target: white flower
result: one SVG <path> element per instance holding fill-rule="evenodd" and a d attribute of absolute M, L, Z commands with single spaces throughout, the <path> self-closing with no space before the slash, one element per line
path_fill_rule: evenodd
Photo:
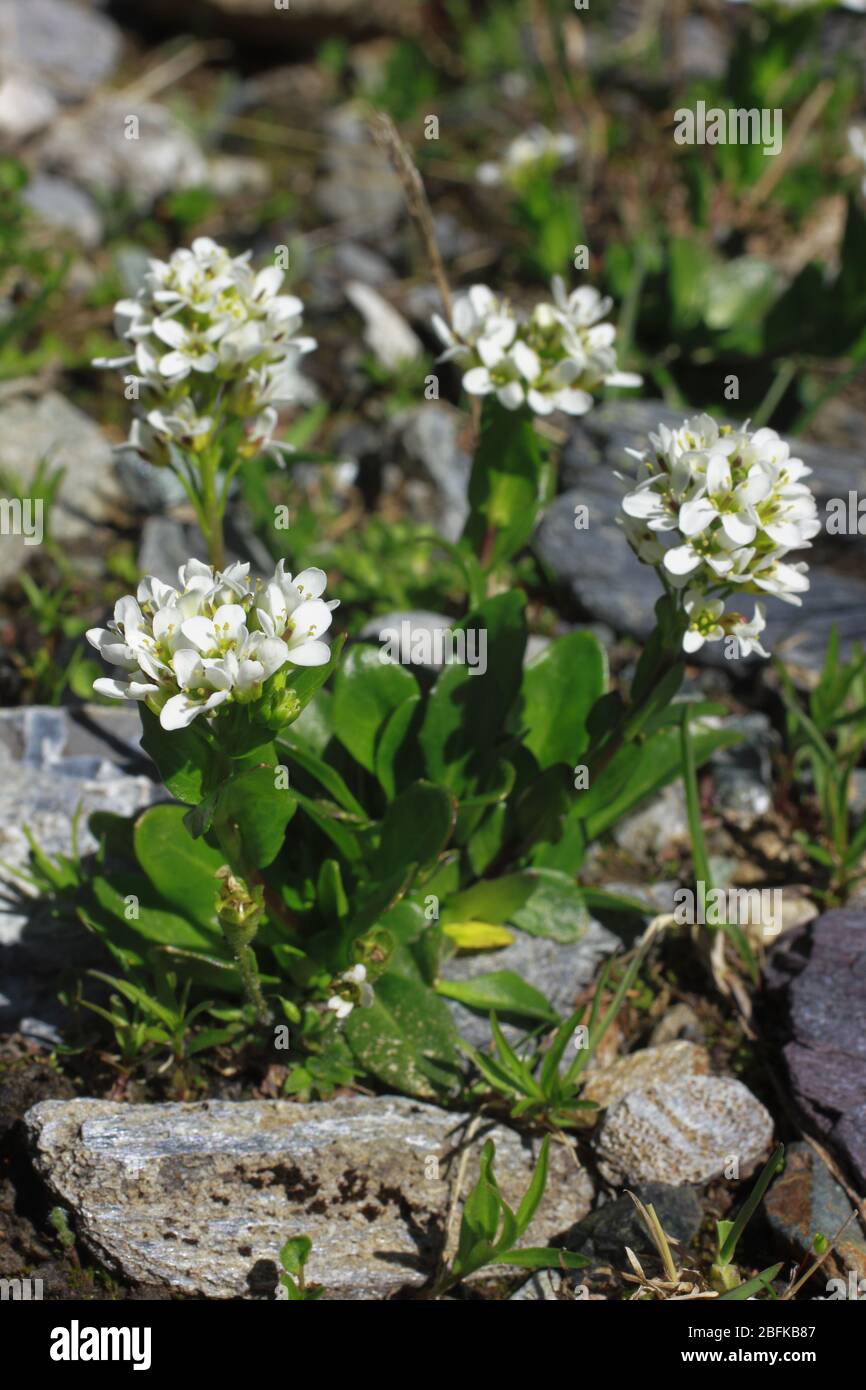
<path fill-rule="evenodd" d="M 553 133 L 541 124 L 531 127 L 512 141 L 506 149 L 500 163 L 486 162 L 480 164 L 476 172 L 477 181 L 487 186 L 497 186 L 504 183 L 518 186 L 523 175 L 539 166 L 552 169 L 572 161 L 579 150 L 579 141 L 568 133 Z"/>
<path fill-rule="evenodd" d="M 752 622 L 748 623 L 742 618 L 732 624 L 730 631 L 737 639 L 739 643 L 741 656 L 747 656 L 754 652 L 763 657 L 768 657 L 769 653 L 761 646 L 760 635 L 766 627 L 765 609 L 760 603 L 755 605 L 755 610 Z"/>
<path fill-rule="evenodd" d="M 593 392 L 603 385 L 639 385 L 641 378 L 616 371 L 615 332 L 613 325 L 597 322 L 611 307 L 591 288 L 576 291 L 569 297 L 561 280 L 555 279 L 553 289 L 555 304 L 537 304 L 530 317 L 518 317 L 507 302 L 498 299 L 486 285 L 476 285 L 456 299 L 450 326 L 436 314 L 432 325 L 447 348 L 439 360 L 455 360 L 463 370 L 463 386 L 469 395 L 494 395 L 507 410 L 526 408 L 541 416 L 558 409 L 572 415 L 583 415 L 593 406 Z"/>
<path fill-rule="evenodd" d="M 373 1003 L 374 995 L 373 990 L 366 978 L 366 967 L 362 964 L 357 964 L 338 975 L 331 985 L 337 991 L 328 999 L 326 1007 L 335 1013 L 339 1021 L 346 1018 L 352 1011 L 355 1006 L 368 1007 Z"/>
<path fill-rule="evenodd" d="M 140 581 L 136 597 L 127 596 L 119 600 L 108 628 L 87 631 L 87 638 L 108 663 L 122 669 L 127 679 L 101 678 L 94 683 L 96 692 L 115 698 L 145 700 L 160 713 L 161 726 L 169 730 L 185 727 L 200 715 L 212 716 L 223 705 L 233 702 L 247 703 L 258 699 L 266 681 L 285 665 L 308 667 L 326 664 L 330 657 L 329 646 L 320 639 L 329 626 L 336 601 L 324 602 L 325 573 L 311 568 L 292 579 L 280 562 L 269 584 L 251 584 L 248 564 L 237 563 L 220 572 L 193 558 L 180 568 L 176 588 L 150 576 Z"/>
<path fill-rule="evenodd" d="M 725 631 L 719 621 L 724 612 L 724 602 L 720 600 L 709 600 L 699 591 L 690 591 L 686 594 L 683 607 L 688 617 L 688 627 L 683 639 L 683 649 L 688 653 L 692 653 L 700 649 L 706 641 L 717 641 L 724 637 Z"/>
<path fill-rule="evenodd" d="M 789 552 L 809 547 L 820 527 L 815 500 L 805 480 L 811 470 L 790 454 L 789 446 L 773 429 L 719 426 L 705 415 L 688 419 L 675 431 L 663 426 L 649 438 L 650 448 L 637 454 L 639 481 L 630 480 L 622 503 L 627 540 L 640 559 L 659 568 L 674 594 L 687 588 L 681 608 L 689 620 L 683 643 L 686 652 L 697 651 L 704 642 L 730 634 L 737 636 L 744 653 L 766 654 L 758 638 L 765 624 L 760 604 L 750 625 L 737 613 L 724 614 L 724 599 L 735 592 L 768 593 L 797 606 L 809 585 L 806 563 L 788 561 Z"/>

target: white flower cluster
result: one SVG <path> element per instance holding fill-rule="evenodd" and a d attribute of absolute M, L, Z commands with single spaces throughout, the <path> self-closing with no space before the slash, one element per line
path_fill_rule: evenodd
<path fill-rule="evenodd" d="M 209 448 L 226 426 L 241 422 L 240 453 L 249 455 L 266 450 L 276 454 L 286 447 L 273 443 L 278 406 L 292 400 L 299 357 L 316 347 L 315 340 L 300 335 L 303 307 L 298 297 L 280 293 L 284 272 L 273 265 L 256 273 L 249 264 L 251 252 L 235 257 L 210 238 L 200 237 L 188 248 L 176 250 L 167 261 L 152 260 L 137 298 L 119 301 L 115 307 L 115 332 L 131 345 L 128 356 L 96 360 L 95 365 L 126 370 L 144 391 L 145 398 L 128 443 L 154 464 L 176 463 L 185 454 L 198 454 Z"/>
<path fill-rule="evenodd" d="M 757 603 L 751 624 L 738 613 L 725 611 L 725 599 L 738 592 L 768 593 L 796 606 L 809 586 L 806 563 L 789 563 L 788 553 L 808 547 L 820 528 L 815 501 L 805 479 L 811 472 L 774 430 L 719 425 L 705 414 L 687 420 L 676 430 L 662 425 L 649 437 L 651 448 L 644 452 L 629 451 L 640 461 L 640 479 L 623 498 L 624 525 L 630 545 L 641 560 L 657 567 L 673 590 L 685 590 L 683 606 L 689 620 L 682 647 L 689 653 L 730 634 L 738 639 L 742 656 L 754 651 L 766 657 L 759 638 L 765 624 L 763 605 Z"/>
<path fill-rule="evenodd" d="M 336 992 L 328 999 L 326 1008 L 335 1013 L 338 1020 L 342 1021 L 351 1014 L 355 1006 L 368 1007 L 373 1003 L 374 995 L 372 987 L 367 981 L 366 967 L 362 964 L 356 964 L 336 977 L 332 985 Z"/>
<path fill-rule="evenodd" d="M 321 599 L 327 579 L 322 569 L 310 568 L 292 578 L 280 561 L 271 582 L 251 584 L 248 564 L 237 563 L 220 572 L 193 558 L 180 568 L 176 588 L 148 576 L 140 582 L 136 595 L 119 599 L 107 629 L 89 629 L 86 637 L 108 663 L 125 671 L 125 679 L 99 678 L 93 684 L 98 693 L 115 698 L 146 700 L 160 710 L 160 724 L 167 730 L 185 728 L 200 714 L 208 715 L 230 700 L 245 703 L 260 698 L 263 682 L 287 663 L 303 667 L 320 666 L 330 660 L 329 646 L 322 640 L 338 602 Z"/>
<path fill-rule="evenodd" d="M 568 293 L 561 277 L 553 277 L 553 303 L 538 303 L 529 317 L 518 316 L 507 300 L 497 298 L 486 285 L 475 285 L 455 299 L 451 326 L 435 314 L 432 325 L 447 349 L 439 360 L 455 360 L 464 371 L 463 385 L 468 394 L 482 396 L 493 394 L 504 407 L 513 411 L 525 406 L 541 416 L 558 409 L 575 416 L 584 414 L 593 406 L 592 392 L 602 386 L 639 386 L 641 377 L 616 370 L 615 327 L 603 321 L 613 303 L 588 285 Z"/>
<path fill-rule="evenodd" d="M 554 133 L 538 123 L 515 138 L 507 147 L 500 162 L 485 162 L 480 164 L 476 172 L 477 181 L 487 186 L 497 186 L 502 184 L 515 185 L 519 184 L 523 175 L 541 166 L 550 170 L 573 161 L 579 149 L 579 142 L 575 137 L 566 133 Z"/>

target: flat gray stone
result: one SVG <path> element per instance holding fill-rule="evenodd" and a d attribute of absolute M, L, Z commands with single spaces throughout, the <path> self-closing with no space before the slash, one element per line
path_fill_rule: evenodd
<path fill-rule="evenodd" d="M 439 1255 L 460 1148 L 470 1118 L 400 1097 L 346 1098 L 309 1105 L 285 1101 L 131 1105 L 96 1100 L 44 1101 L 27 1112 L 25 1126 L 34 1165 L 56 1200 L 72 1212 L 76 1229 L 88 1249 L 112 1271 L 138 1285 L 168 1285 L 195 1298 L 272 1297 L 279 1249 L 289 1236 L 308 1235 L 313 1242 L 307 1273 L 332 1299 L 377 1300 L 420 1287 L 428 1278 Z M 522 1244 L 542 1244 L 560 1237 L 590 1209 L 592 1183 L 564 1146 L 552 1145 L 547 1192 Z M 463 1194 L 475 1180 L 479 1145 L 490 1136 L 496 1145 L 495 1171 L 509 1205 L 519 1201 L 535 1162 L 533 1144 L 505 1126 L 485 1126 L 474 1138 Z"/>
<path fill-rule="evenodd" d="M 820 1234 L 832 1241 L 851 1215 L 853 1208 L 850 1200 L 827 1166 L 810 1145 L 797 1141 L 786 1148 L 784 1171 L 776 1178 L 764 1199 L 764 1212 L 773 1231 L 801 1258 L 812 1252 L 815 1237 Z M 853 1270 L 858 1280 L 866 1278 L 866 1240 L 855 1216 L 834 1248 L 830 1263 L 842 1274 Z"/>
<path fill-rule="evenodd" d="M 595 1144 L 601 1172 L 618 1186 L 643 1182 L 661 1182 L 676 1186 L 686 1183 L 705 1183 L 720 1175 L 736 1160 L 739 1178 L 748 1176 L 766 1152 L 773 1136 L 773 1122 L 768 1112 L 740 1081 L 727 1077 L 696 1075 L 669 1082 L 650 1083 L 625 1095 L 607 1111 Z"/>

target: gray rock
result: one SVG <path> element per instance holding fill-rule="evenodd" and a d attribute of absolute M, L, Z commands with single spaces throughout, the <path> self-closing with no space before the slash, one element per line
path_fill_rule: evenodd
<path fill-rule="evenodd" d="M 560 1301 L 562 1284 L 560 1276 L 556 1271 L 548 1270 L 542 1270 L 532 1276 L 510 1297 L 509 1301 Z"/>
<path fill-rule="evenodd" d="M 120 58 L 122 40 L 119 28 L 107 17 L 94 10 L 62 0 L 0 0 L 0 51 L 3 55 L 4 66 L 23 71 L 35 77 L 62 98 L 83 98 L 90 94 L 95 86 L 110 77 Z"/>
<path fill-rule="evenodd" d="M 402 446 L 413 461 L 420 465 L 436 486 L 439 498 L 436 513 L 437 528 L 447 540 L 456 541 L 463 529 L 469 509 L 468 492 L 471 458 L 458 444 L 458 434 L 463 422 L 457 412 L 436 402 L 429 402 L 405 412 L 395 419 L 394 428 Z"/>
<path fill-rule="evenodd" d="M 167 467 L 156 467 L 143 458 L 133 449 L 123 449 L 116 452 L 116 472 L 125 494 L 140 509 L 149 513 L 159 513 L 184 504 L 188 500 L 182 484 L 174 473 Z"/>
<path fill-rule="evenodd" d="M 351 280 L 345 286 L 346 296 L 362 318 L 364 326 L 364 339 L 379 364 L 390 372 L 422 356 L 422 346 L 417 336 L 399 312 L 373 287 L 361 281 Z"/>
<path fill-rule="evenodd" d="M 193 555 L 206 554 L 206 542 L 197 527 L 187 526 L 173 518 L 155 515 L 147 518 L 142 531 L 138 559 L 138 567 L 142 574 L 159 578 L 165 583 L 176 584 L 179 567 Z"/>
<path fill-rule="evenodd" d="M 73 820 L 79 811 L 78 846 L 83 855 L 97 847 L 86 826 L 90 813 L 104 809 L 123 815 L 132 814 L 164 795 L 150 776 L 150 764 L 139 748 L 140 720 L 133 706 L 102 707 L 93 705 L 72 711 L 38 706 L 15 710 L 0 710 L 0 855 L 4 868 L 0 905 L 0 1028 L 24 1027 L 32 1034 L 36 1025 L 52 1028 L 61 1016 L 56 1000 L 60 972 L 72 964 L 95 963 L 97 951 L 93 938 L 70 922 L 58 923 L 47 904 L 14 872 L 29 868 L 29 848 L 25 826 L 48 857 L 72 853 Z"/>
<path fill-rule="evenodd" d="M 272 180 L 269 168 L 263 161 L 251 156 L 233 155 L 220 155 L 209 160 L 207 165 L 206 182 L 210 190 L 219 198 L 235 198 L 243 195 L 262 198 L 270 191 Z"/>
<path fill-rule="evenodd" d="M 725 718 L 725 727 L 742 733 L 741 743 L 716 751 L 710 763 L 715 789 L 715 803 L 721 810 L 734 814 L 745 828 L 769 811 L 773 805 L 772 753 L 781 746 L 781 741 L 766 715 L 756 712 Z"/>
<path fill-rule="evenodd" d="M 685 797 L 681 782 L 668 784 L 658 796 L 617 823 L 613 833 L 616 843 L 633 857 L 656 860 L 689 834 Z"/>
<path fill-rule="evenodd" d="M 130 1105 L 95 1100 L 47 1101 L 33 1107 L 24 1119 L 34 1165 L 57 1201 L 72 1211 L 76 1230 L 90 1251 L 110 1269 L 138 1285 L 166 1284 L 193 1297 L 273 1297 L 279 1249 L 289 1236 L 305 1234 L 313 1241 L 307 1273 L 332 1299 L 375 1300 L 420 1287 L 433 1271 L 441 1246 L 457 1159 L 470 1118 L 400 1097 L 348 1098 L 308 1105 L 284 1101 Z M 593 1184 L 565 1147 L 554 1145 L 546 1194 L 524 1242 L 541 1245 L 562 1235 L 590 1209 Z M 513 1205 L 525 1189 L 538 1145 L 499 1125 L 483 1127 L 473 1141 L 474 1154 L 488 1135 L 496 1144 L 496 1173 L 507 1201 Z M 468 1164 L 464 1194 L 475 1180 L 477 1158 Z"/>
<path fill-rule="evenodd" d="M 466 981 L 490 972 L 504 970 L 512 971 L 541 992 L 559 1013 L 566 1016 L 573 1012 L 577 994 L 594 979 L 600 964 L 620 947 L 619 939 L 591 917 L 586 930 L 577 942 L 566 945 L 515 930 L 513 942 L 500 950 L 453 957 L 442 965 L 441 975 L 447 980 Z M 485 1047 L 490 1040 L 489 1019 L 451 1001 L 450 1006 L 460 1033 L 476 1047 Z M 521 1030 L 505 1025 L 503 1032 L 512 1041 L 521 1036 Z"/>
<path fill-rule="evenodd" d="M 769 1002 L 779 1005 L 785 1042 L 784 1055 L 795 1101 L 808 1120 L 837 1152 L 850 1170 L 859 1189 L 866 1187 L 866 1035 L 859 1022 L 866 1012 L 866 909 L 853 907 L 825 913 L 805 930 L 784 937 L 770 958 L 765 972 Z M 776 1042 L 779 1025 L 772 1020 L 772 1034 Z"/>
<path fill-rule="evenodd" d="M 624 1096 L 606 1114 L 595 1144 L 601 1173 L 617 1185 L 656 1181 L 676 1185 L 707 1182 L 721 1174 L 736 1160 L 740 1177 L 748 1176 L 769 1147 L 773 1132 L 773 1121 L 763 1105 L 739 1081 L 726 1077 L 696 1075 L 675 1081 L 649 1084 Z"/>
<path fill-rule="evenodd" d="M 764 1199 L 764 1212 L 773 1231 L 801 1258 L 812 1251 L 814 1239 L 819 1233 L 831 1241 L 852 1215 L 853 1207 L 845 1192 L 818 1154 L 807 1143 L 797 1142 L 786 1147 L 784 1171 L 774 1182 Z M 858 1279 L 866 1279 L 866 1241 L 856 1217 L 836 1244 L 829 1263 L 843 1277 L 850 1269 Z"/>
<path fill-rule="evenodd" d="M 24 498 L 42 463 L 65 470 L 54 504 L 44 512 L 44 530 L 62 543 L 86 540 L 92 545 L 98 544 L 94 528 L 104 524 L 120 496 L 114 472 L 112 450 L 98 426 L 57 392 L 50 392 L 35 401 L 20 396 L 0 407 L 0 467 L 22 490 Z M 0 579 L 15 574 L 34 548 L 23 535 L 4 535 L 0 555 Z"/>
<path fill-rule="evenodd" d="M 0 85 L 0 136 L 14 144 L 21 142 L 50 124 L 57 112 L 58 106 L 55 98 L 49 89 L 20 73 L 13 72 L 4 77 Z"/>
<path fill-rule="evenodd" d="M 163 194 L 206 183 L 208 165 L 196 140 L 169 110 L 151 101 L 138 102 L 109 94 L 62 118 L 49 133 L 40 152 L 44 168 L 70 177 L 92 191 L 105 195 L 125 194 L 139 211 L 145 211 Z"/>
<path fill-rule="evenodd" d="M 99 210 L 91 197 L 76 185 L 63 178 L 38 173 L 24 190 L 23 199 L 31 209 L 46 224 L 60 231 L 69 231 L 85 248 L 94 248 L 100 244 L 103 234 L 103 223 Z"/>
<path fill-rule="evenodd" d="M 568 1237 L 568 1247 L 596 1259 L 610 1261 L 622 1268 L 627 1268 L 625 1250 L 626 1245 L 638 1255 L 655 1253 L 651 1238 L 630 1196 L 626 1193 L 591 1212 Z M 702 1220 L 702 1207 L 694 1189 L 687 1186 L 675 1186 L 660 1182 L 649 1182 L 635 1189 L 635 1194 L 644 1205 L 652 1204 L 666 1234 L 683 1247 L 687 1247 L 697 1233 Z"/>
<path fill-rule="evenodd" d="M 355 238 L 381 234 L 393 228 L 403 209 L 404 199 L 402 188 L 388 161 L 376 145 L 366 122 L 357 107 L 345 105 L 331 112 L 326 121 L 328 141 L 324 156 L 324 173 L 315 186 L 315 198 L 320 211 L 340 222 L 348 223 Z"/>

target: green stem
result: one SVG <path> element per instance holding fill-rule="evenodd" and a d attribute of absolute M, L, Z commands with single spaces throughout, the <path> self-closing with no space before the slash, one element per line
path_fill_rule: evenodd
<path fill-rule="evenodd" d="M 201 496 L 205 536 L 208 547 L 210 564 L 217 570 L 223 569 L 225 560 L 222 520 L 223 509 L 217 494 L 216 481 L 217 463 L 215 459 L 208 459 L 202 465 L 202 491 Z"/>

